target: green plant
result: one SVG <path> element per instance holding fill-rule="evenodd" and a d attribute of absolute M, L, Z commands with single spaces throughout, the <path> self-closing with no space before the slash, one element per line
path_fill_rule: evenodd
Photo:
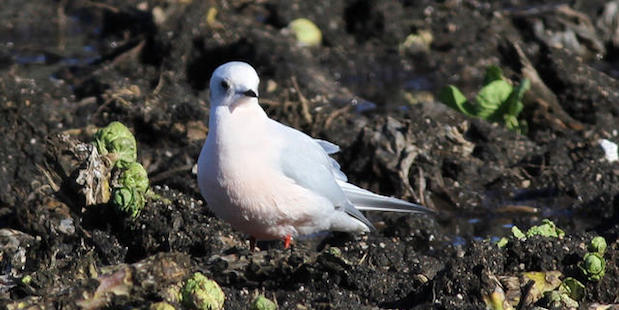
<path fill-rule="evenodd" d="M 258 295 L 253 301 L 250 309 L 253 310 L 276 310 L 277 306 L 274 302 L 262 295 Z"/>
<path fill-rule="evenodd" d="M 183 305 L 191 309 L 210 310 L 216 310 L 223 309 L 225 298 L 223 291 L 215 281 L 209 279 L 199 272 L 195 272 L 186 282 L 184 286 L 181 290 L 181 297 Z"/>
<path fill-rule="evenodd" d="M 525 93 L 530 87 L 530 83 L 528 79 L 523 79 L 517 87 L 513 87 L 504 77 L 501 69 L 497 66 L 491 66 L 487 68 L 483 86 L 476 96 L 473 102 L 467 100 L 466 98 L 458 88 L 452 85 L 448 85 L 439 92 L 438 98 L 441 102 L 454 109 L 466 115 L 504 124 L 508 128 L 521 133 L 526 130 L 526 123 L 517 119 L 523 108 L 522 99 Z"/>
<path fill-rule="evenodd" d="M 509 240 L 508 238 L 504 237 L 503 237 L 497 241 L 496 244 L 499 248 L 503 248 L 504 247 L 508 244 Z"/>
<path fill-rule="evenodd" d="M 571 277 L 566 277 L 568 278 L 564 279 L 559 288 L 561 292 L 567 294 L 571 298 L 579 302 L 585 295 L 585 287 L 582 283 L 575 279 Z"/>
<path fill-rule="evenodd" d="M 111 179 L 111 203 L 118 210 L 127 214 L 132 217 L 138 216 L 146 203 L 147 197 L 147 193 L 149 193 L 149 182 L 147 173 L 142 165 L 137 162 L 137 143 L 135 138 L 129 129 L 122 123 L 115 121 L 98 130 L 95 135 L 93 143 L 101 155 L 106 156 L 114 167 L 111 177 L 105 180 Z"/>
<path fill-rule="evenodd" d="M 94 143 L 98 151 L 102 155 L 107 155 L 111 153 L 113 162 L 118 166 L 123 166 L 128 163 L 135 162 L 137 159 L 137 146 L 136 139 L 126 126 L 119 122 L 115 121 L 98 130 L 95 134 L 95 138 Z"/>
<path fill-rule="evenodd" d="M 597 236 L 592 239 L 590 243 L 588 248 L 589 252 L 592 252 L 597 253 L 601 256 L 603 256 L 607 247 L 607 243 L 603 237 Z"/>
<path fill-rule="evenodd" d="M 512 233 L 515 238 L 520 240 L 525 239 L 526 239 L 526 236 L 517 226 L 513 226 L 511 229 Z"/>
<path fill-rule="evenodd" d="M 583 260 L 579 266 L 585 276 L 591 281 L 598 281 L 604 276 L 605 272 L 606 265 L 605 260 L 602 256 L 597 253 L 590 253 L 585 254 Z"/>
<path fill-rule="evenodd" d="M 146 202 L 146 193 L 149 187 L 149 182 L 147 173 L 141 164 L 135 162 L 125 164 L 125 167 L 121 169 L 121 173 L 118 179 L 118 186 L 115 186 L 112 191 L 112 203 L 117 209 L 128 214 L 132 217 L 136 217 L 143 208 Z"/>
<path fill-rule="evenodd" d="M 546 237 L 550 237 L 561 238 L 565 236 L 565 232 L 557 227 L 553 222 L 548 219 L 543 219 L 541 225 L 533 226 L 527 231 L 526 236 L 529 237 L 536 235 L 540 235 Z"/>
<path fill-rule="evenodd" d="M 553 222 L 548 219 L 543 219 L 541 225 L 532 226 L 527 230 L 526 234 L 521 231 L 517 226 L 513 226 L 511 230 L 513 235 L 517 239 L 521 240 L 537 235 L 547 237 L 564 238 L 565 232 L 556 226 Z"/>

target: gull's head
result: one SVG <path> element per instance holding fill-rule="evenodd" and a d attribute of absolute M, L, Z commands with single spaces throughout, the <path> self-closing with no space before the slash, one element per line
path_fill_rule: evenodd
<path fill-rule="evenodd" d="M 259 78 L 257 73 L 252 66 L 244 62 L 233 61 L 221 65 L 214 71 L 210 81 L 210 92 L 211 106 L 227 106 L 232 109 L 241 104 L 248 103 L 253 101 L 257 102 Z"/>

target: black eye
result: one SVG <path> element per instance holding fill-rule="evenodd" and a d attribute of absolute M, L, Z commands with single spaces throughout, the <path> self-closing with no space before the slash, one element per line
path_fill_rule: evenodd
<path fill-rule="evenodd" d="M 229 85 L 226 81 L 222 81 L 221 83 L 221 87 L 225 90 L 228 90 L 230 86 Z"/>

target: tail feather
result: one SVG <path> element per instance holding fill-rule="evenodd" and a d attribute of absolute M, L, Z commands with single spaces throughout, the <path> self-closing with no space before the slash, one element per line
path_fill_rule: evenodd
<path fill-rule="evenodd" d="M 423 206 L 392 197 L 388 197 L 376 194 L 341 180 L 336 180 L 344 192 L 346 196 L 358 210 L 386 211 L 397 212 L 420 213 L 425 213 L 434 214 L 434 211 Z"/>

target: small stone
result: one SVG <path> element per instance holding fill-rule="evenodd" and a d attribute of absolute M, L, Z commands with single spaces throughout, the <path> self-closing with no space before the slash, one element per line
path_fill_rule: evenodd
<path fill-rule="evenodd" d="M 58 230 L 64 234 L 69 235 L 71 235 L 75 233 L 75 227 L 73 223 L 73 219 L 71 218 L 66 218 L 62 220 L 61 221 L 59 227 L 58 225 Z"/>

